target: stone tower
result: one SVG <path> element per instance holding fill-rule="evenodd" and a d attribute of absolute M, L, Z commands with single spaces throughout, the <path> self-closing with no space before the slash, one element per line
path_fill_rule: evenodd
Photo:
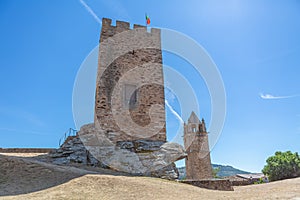
<path fill-rule="evenodd" d="M 163 78 L 162 57 L 160 30 L 152 28 L 149 32 L 145 26 L 135 24 L 131 30 L 129 22 L 116 21 L 116 26 L 111 25 L 112 19 L 103 18 L 100 40 L 98 67 L 95 100 L 95 124 L 101 127 L 101 129 L 106 130 L 107 137 L 116 144 L 119 141 L 132 141 L 142 139 L 150 141 L 166 141 L 165 114 Z M 157 109 L 152 109 L 154 105 Z"/>
<path fill-rule="evenodd" d="M 178 171 L 174 162 L 186 157 L 184 148 L 180 145 L 175 143 L 166 142 L 166 131 L 164 95 L 164 84 L 162 62 L 161 39 L 161 33 L 159 29 L 155 29 L 147 30 L 146 26 L 134 25 L 132 29 L 128 22 L 117 21 L 115 26 L 111 24 L 112 20 L 104 18 L 102 21 L 102 27 L 100 39 L 96 85 L 94 119 L 94 123 L 83 125 L 80 129 L 77 136 L 66 142 L 54 155 L 58 162 L 69 163 L 73 161 L 101 166 L 117 171 L 125 172 L 135 175 L 140 175 L 158 177 L 169 179 L 178 179 Z M 65 149 L 70 149 L 74 149 L 66 154 Z"/>
<path fill-rule="evenodd" d="M 184 125 L 184 145 L 186 150 L 187 156 L 185 161 L 186 167 L 186 179 L 191 180 L 207 179 L 212 178 L 212 169 L 210 155 L 208 140 L 208 136 L 204 120 L 203 118 L 201 122 L 200 121 L 194 112 L 192 112 L 188 120 L 187 124 Z"/>

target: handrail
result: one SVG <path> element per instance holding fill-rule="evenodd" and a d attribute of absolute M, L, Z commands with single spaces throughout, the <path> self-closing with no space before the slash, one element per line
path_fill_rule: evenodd
<path fill-rule="evenodd" d="M 73 129 L 74 128 L 69 128 L 59 140 L 59 147 L 61 147 L 61 146 L 69 136 L 76 136 L 77 134 L 77 130 Z"/>

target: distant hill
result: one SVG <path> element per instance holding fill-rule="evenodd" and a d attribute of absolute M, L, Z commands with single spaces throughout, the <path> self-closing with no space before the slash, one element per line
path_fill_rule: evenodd
<path fill-rule="evenodd" d="M 237 169 L 231 166 L 227 165 L 212 164 L 212 167 L 215 168 L 220 168 L 220 170 L 217 175 L 217 176 L 221 177 L 232 176 L 238 174 L 248 174 L 252 172 L 249 172 Z M 186 174 L 185 167 L 180 167 L 179 169 L 178 167 L 179 173 L 179 179 L 181 179 L 185 178 Z"/>

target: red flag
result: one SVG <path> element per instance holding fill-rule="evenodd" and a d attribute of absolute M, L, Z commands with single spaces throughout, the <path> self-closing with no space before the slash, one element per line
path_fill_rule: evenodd
<path fill-rule="evenodd" d="M 146 13 L 146 24 L 149 25 L 150 25 L 150 19 L 148 15 Z"/>

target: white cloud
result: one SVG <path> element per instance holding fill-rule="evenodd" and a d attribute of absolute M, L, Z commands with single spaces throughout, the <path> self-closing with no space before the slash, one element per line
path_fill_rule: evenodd
<path fill-rule="evenodd" d="M 291 98 L 299 96 L 300 95 L 296 95 L 284 96 L 275 96 L 271 94 L 266 94 L 260 93 L 260 97 L 263 99 L 268 99 L 266 100 L 273 99 L 284 99 Z"/>
<path fill-rule="evenodd" d="M 100 19 L 99 18 L 90 7 L 86 4 L 84 0 L 79 0 L 80 2 L 86 9 L 93 17 L 98 23 L 102 25 L 102 23 Z"/>
<path fill-rule="evenodd" d="M 184 123 L 183 119 L 182 119 L 178 113 L 174 110 L 168 102 L 169 101 L 165 100 L 165 103 L 170 110 L 181 123 Z"/>

